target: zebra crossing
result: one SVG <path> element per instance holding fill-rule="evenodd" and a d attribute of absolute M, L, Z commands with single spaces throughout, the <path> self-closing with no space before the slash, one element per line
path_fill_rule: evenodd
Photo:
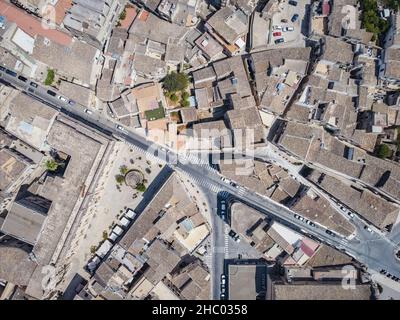
<path fill-rule="evenodd" d="M 229 257 L 229 234 L 228 236 L 229 231 L 229 227 L 226 225 L 225 224 L 224 233 L 224 237 L 225 259 L 228 259 Z"/>

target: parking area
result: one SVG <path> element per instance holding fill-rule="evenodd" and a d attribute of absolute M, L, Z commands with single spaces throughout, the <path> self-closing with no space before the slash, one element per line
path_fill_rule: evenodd
<path fill-rule="evenodd" d="M 281 47 L 290 46 L 304 46 L 304 34 L 306 27 L 308 18 L 306 14 L 306 10 L 309 6 L 310 2 L 309 0 L 283 0 L 279 6 L 279 10 L 273 15 L 270 30 L 270 45 Z"/>

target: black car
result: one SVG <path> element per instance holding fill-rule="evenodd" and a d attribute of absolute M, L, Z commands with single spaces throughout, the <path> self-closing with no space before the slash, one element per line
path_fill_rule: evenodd
<path fill-rule="evenodd" d="M 229 230 L 231 231 L 227 234 L 231 237 L 234 238 L 236 236 L 236 232 L 233 231 L 233 230 Z"/>
<path fill-rule="evenodd" d="M 18 79 L 24 82 L 26 82 L 28 79 L 25 77 L 21 75 L 17 77 L 19 78 Z"/>
<path fill-rule="evenodd" d="M 34 89 L 32 88 L 28 88 L 28 91 L 32 93 L 34 93 Z"/>
<path fill-rule="evenodd" d="M 298 21 L 296 20 L 300 17 L 299 16 L 298 14 L 294 14 L 291 19 L 291 23 L 292 22 Z"/>
<path fill-rule="evenodd" d="M 38 86 L 39 85 L 34 82 L 30 82 L 30 86 L 33 86 L 31 87 L 37 88 Z"/>
<path fill-rule="evenodd" d="M 54 97 L 57 95 L 56 93 L 50 90 L 47 90 L 47 94 L 48 94 Z"/>
<path fill-rule="evenodd" d="M 2 72 L 6 71 L 6 68 L 2 66 L 0 66 L 0 71 L 4 71 Z"/>
<path fill-rule="evenodd" d="M 275 40 L 275 44 L 283 43 L 284 41 L 284 39 L 282 38 L 277 39 Z"/>
<path fill-rule="evenodd" d="M 330 230 L 326 230 L 326 232 L 328 235 L 335 236 L 335 234 L 331 231 Z"/>
<path fill-rule="evenodd" d="M 293 0 L 290 0 L 288 3 L 293 6 L 297 6 L 297 1 Z"/>

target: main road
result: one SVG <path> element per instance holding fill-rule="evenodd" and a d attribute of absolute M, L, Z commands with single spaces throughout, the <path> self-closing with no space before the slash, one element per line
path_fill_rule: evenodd
<path fill-rule="evenodd" d="M 350 255 L 374 272 L 383 269 L 400 278 L 400 263 L 394 254 L 398 244 L 379 232 L 367 232 L 360 228 L 356 237 L 350 240 L 338 235 L 328 235 L 324 226 L 316 224 L 312 226 L 296 218 L 293 211 L 270 199 L 238 185 L 233 185 L 224 181 L 222 176 L 214 169 L 197 161 L 191 161 L 192 157 L 187 157 L 186 154 L 177 153 L 172 150 L 154 143 L 137 133 L 122 127 L 109 119 L 93 111 L 88 113 L 86 107 L 78 104 L 70 105 L 68 97 L 60 98 L 53 88 L 49 88 L 55 95 L 49 94 L 48 89 L 39 85 L 32 86 L 30 80 L 17 75 L 12 71 L 6 71 L 0 68 L 0 80 L 5 84 L 18 89 L 69 116 L 105 134 L 112 135 L 127 142 L 168 162 L 170 166 L 191 176 L 194 180 L 204 182 L 203 188 L 226 191 L 236 196 L 238 200 L 274 218 L 278 221 L 298 231 L 336 248 Z M 214 282 L 219 280 L 219 274 L 214 275 Z"/>

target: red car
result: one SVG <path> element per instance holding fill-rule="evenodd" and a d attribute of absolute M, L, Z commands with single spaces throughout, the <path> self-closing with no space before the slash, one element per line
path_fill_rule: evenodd
<path fill-rule="evenodd" d="M 281 36 L 281 32 L 274 32 L 273 35 L 274 36 L 276 37 Z"/>

